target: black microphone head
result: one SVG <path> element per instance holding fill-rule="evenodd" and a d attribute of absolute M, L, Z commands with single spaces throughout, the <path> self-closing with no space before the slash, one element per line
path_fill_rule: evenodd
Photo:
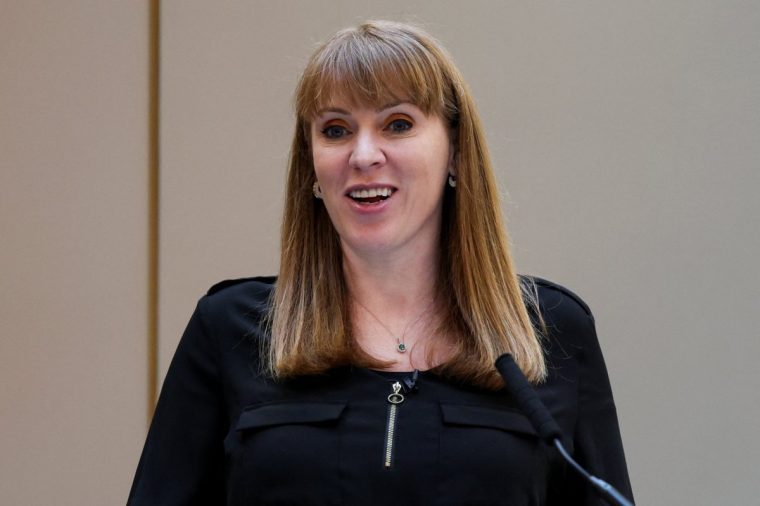
<path fill-rule="evenodd" d="M 496 361 L 495 365 L 505 382 L 505 386 L 523 412 L 528 418 L 541 439 L 551 445 L 555 439 L 562 438 L 562 431 L 544 405 L 531 385 L 515 362 L 511 354 L 503 354 Z"/>

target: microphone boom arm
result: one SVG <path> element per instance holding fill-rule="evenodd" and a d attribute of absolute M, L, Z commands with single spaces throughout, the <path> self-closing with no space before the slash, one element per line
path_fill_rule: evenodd
<path fill-rule="evenodd" d="M 504 379 L 506 387 L 536 430 L 540 438 L 557 449 L 565 460 L 582 476 L 587 480 L 602 497 L 613 504 L 620 506 L 635 506 L 627 498 L 611 485 L 601 479 L 590 474 L 571 457 L 562 444 L 562 431 L 521 371 L 510 354 L 503 354 L 496 360 L 496 368 Z"/>

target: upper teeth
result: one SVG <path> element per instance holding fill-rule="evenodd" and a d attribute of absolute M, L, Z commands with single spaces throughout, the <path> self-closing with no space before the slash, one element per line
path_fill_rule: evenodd
<path fill-rule="evenodd" d="M 391 188 L 386 187 L 384 188 L 377 188 L 358 190 L 354 190 L 349 193 L 350 197 L 355 198 L 370 198 L 379 196 L 383 197 L 387 197 L 391 195 L 393 191 Z"/>

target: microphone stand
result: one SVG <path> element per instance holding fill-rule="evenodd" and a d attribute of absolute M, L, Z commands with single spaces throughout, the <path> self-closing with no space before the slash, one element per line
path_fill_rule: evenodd
<path fill-rule="evenodd" d="M 567 462 L 592 485 L 599 494 L 613 504 L 623 506 L 635 506 L 629 500 L 610 484 L 599 478 L 590 474 L 571 457 L 562 444 L 559 438 L 555 438 L 553 442 L 555 446 Z"/>

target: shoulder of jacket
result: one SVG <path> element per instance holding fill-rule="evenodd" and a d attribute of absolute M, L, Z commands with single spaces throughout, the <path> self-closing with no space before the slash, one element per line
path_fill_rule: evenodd
<path fill-rule="evenodd" d="M 206 325 L 216 328 L 219 335 L 230 335 L 237 336 L 242 327 L 249 331 L 254 324 L 262 319 L 267 314 L 273 287 L 276 280 L 275 276 L 262 276 L 227 280 L 214 284 L 198 302 L 198 310 Z"/>
<path fill-rule="evenodd" d="M 207 295 L 213 295 L 229 288 L 244 285 L 260 285 L 260 288 L 267 290 L 271 290 L 275 283 L 277 278 L 276 276 L 259 276 L 255 277 L 249 277 L 224 280 L 213 285 L 207 290 Z"/>
<path fill-rule="evenodd" d="M 539 305 L 546 307 L 554 307 L 561 303 L 563 299 L 569 299 L 579 306 L 586 315 L 593 318 L 592 312 L 589 307 L 581 297 L 569 289 L 559 284 L 537 276 L 519 275 L 521 283 L 534 284 L 538 289 Z"/>

